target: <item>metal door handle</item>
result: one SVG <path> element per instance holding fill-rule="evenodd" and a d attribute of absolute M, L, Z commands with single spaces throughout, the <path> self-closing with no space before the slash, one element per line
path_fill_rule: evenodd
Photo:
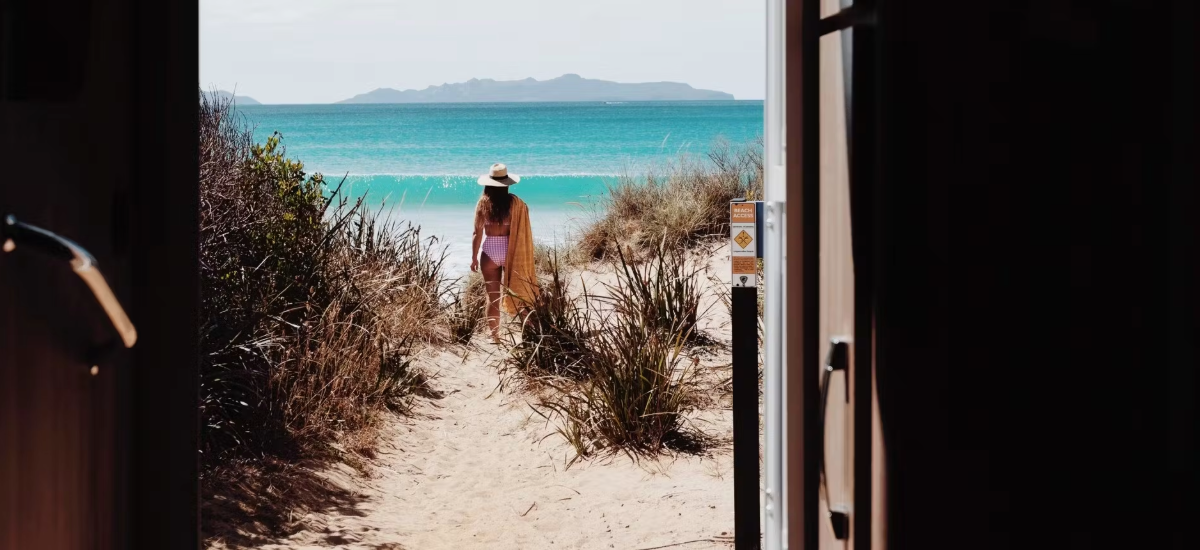
<path fill-rule="evenodd" d="M 849 535 L 849 514 L 844 510 L 836 510 L 829 498 L 826 476 L 825 436 L 826 426 L 826 415 L 830 378 L 833 372 L 838 371 L 844 372 L 846 376 L 845 393 L 845 402 L 849 404 L 849 346 L 847 341 L 836 338 L 831 341 L 831 347 L 826 357 L 821 387 L 821 404 L 820 431 L 819 435 L 821 443 L 819 458 L 820 486 L 823 492 L 829 511 L 829 519 L 836 539 L 841 540 L 846 539 Z"/>
<path fill-rule="evenodd" d="M 7 215 L 0 227 L 0 236 L 3 240 L 3 251 L 12 252 L 18 244 L 27 244 L 41 251 L 69 262 L 74 271 L 88 286 L 118 332 L 125 347 L 130 348 L 136 343 L 137 331 L 96 265 L 95 259 L 84 248 L 73 242 L 50 231 L 18 221 L 13 215 Z"/>

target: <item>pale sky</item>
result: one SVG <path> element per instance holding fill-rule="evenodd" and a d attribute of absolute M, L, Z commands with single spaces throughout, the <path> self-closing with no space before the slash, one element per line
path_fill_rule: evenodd
<path fill-rule="evenodd" d="M 232 90 L 265 103 L 331 103 L 379 88 L 412 89 L 479 78 L 514 80 L 528 77 L 543 80 L 573 72 L 587 78 L 629 82 L 674 81 L 733 94 L 738 99 L 763 99 L 765 92 L 765 0 L 200 0 L 200 88 Z"/>

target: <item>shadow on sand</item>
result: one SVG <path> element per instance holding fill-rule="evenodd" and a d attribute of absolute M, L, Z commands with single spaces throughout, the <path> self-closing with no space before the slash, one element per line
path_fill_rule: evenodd
<path fill-rule="evenodd" d="M 341 515 L 364 515 L 356 506 L 366 500 L 366 496 L 339 486 L 315 472 L 322 466 L 318 463 L 292 465 L 277 461 L 261 461 L 253 463 L 245 463 L 210 472 L 202 482 L 202 533 L 206 546 L 219 541 L 230 548 L 251 547 L 278 541 L 304 529 L 314 527 L 308 519 L 310 512 L 335 512 Z"/>

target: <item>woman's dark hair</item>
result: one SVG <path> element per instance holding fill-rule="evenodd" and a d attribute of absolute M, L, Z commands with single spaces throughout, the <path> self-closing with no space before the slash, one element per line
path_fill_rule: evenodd
<path fill-rule="evenodd" d="M 477 208 L 477 215 L 481 215 L 487 220 L 494 223 L 501 223 L 508 218 L 510 209 L 512 196 L 509 192 L 507 187 L 493 186 L 485 186 L 483 189 L 483 194 Z"/>

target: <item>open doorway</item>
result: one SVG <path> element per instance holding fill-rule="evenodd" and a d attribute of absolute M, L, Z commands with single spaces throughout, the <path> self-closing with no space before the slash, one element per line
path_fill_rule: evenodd
<path fill-rule="evenodd" d="M 859 2 L 823 19 L 818 1 L 790 3 L 786 12 L 786 59 L 791 153 L 785 160 L 790 206 L 787 277 L 801 277 L 782 297 L 788 305 L 786 363 L 806 366 L 788 373 L 787 427 L 785 517 L 791 548 L 816 547 L 834 518 L 820 513 L 818 461 L 839 447 L 813 437 L 823 364 L 853 367 L 851 400 L 870 388 L 882 396 L 888 478 L 871 495 L 887 492 L 888 518 L 869 512 L 892 546 L 1071 546 L 1188 547 L 1193 395 L 1194 258 L 1191 132 L 1190 4 L 1045 2 L 1016 9 L 1002 2 Z M 0 119 L 10 163 L 0 207 L 6 215 L 0 272 L 0 542 L 12 548 L 192 548 L 198 546 L 198 385 L 215 381 L 198 375 L 197 141 L 197 9 L 186 4 L 80 0 L 48 7 L 11 1 L 0 10 Z M 855 180 L 875 165 L 873 216 L 852 216 L 856 288 L 864 286 L 860 259 L 875 259 L 877 306 L 868 320 L 856 290 L 853 346 L 875 346 L 846 363 L 820 342 L 821 205 L 819 95 L 820 37 L 853 26 L 848 126 L 852 212 L 860 203 Z M 279 147 L 253 154 L 281 193 L 251 207 L 303 207 L 309 180 L 275 155 Z M 118 302 L 137 328 L 136 347 L 105 356 L 92 351 L 123 332 L 104 312 Z M 396 546 L 332 525 L 316 544 Z M 329 478 L 314 477 L 318 485 L 261 485 L 261 503 L 300 487 L 326 500 Z M 113 301 L 97 300 L 96 288 L 69 270 L 101 264 Z M 250 14 L 268 26 L 304 15 L 300 9 Z M 878 385 L 859 384 L 862 361 L 878 362 Z M 848 527 L 857 538 L 866 501 L 855 496 Z M 354 513 L 356 495 L 348 492 L 332 512 Z M 290 242 L 310 234 L 275 230 L 268 240 Z M 511 524 L 537 519 L 540 503 L 516 514 Z M 867 255 L 857 254 L 865 234 L 873 237 Z M 73 240 L 79 249 L 50 237 L 31 227 Z M 864 217 L 878 223 L 860 232 Z M 853 494 L 865 486 L 856 474 Z"/>
<path fill-rule="evenodd" d="M 730 200 L 762 200 L 764 175 L 765 5 L 728 1 L 638 3 L 618 0 L 583 5 L 525 1 L 386 6 L 377 2 L 303 3 L 287 7 L 207 1 L 201 4 L 200 134 L 201 388 L 203 528 L 210 547 L 350 544 L 431 548 L 731 546 L 734 533 L 728 233 Z"/>

